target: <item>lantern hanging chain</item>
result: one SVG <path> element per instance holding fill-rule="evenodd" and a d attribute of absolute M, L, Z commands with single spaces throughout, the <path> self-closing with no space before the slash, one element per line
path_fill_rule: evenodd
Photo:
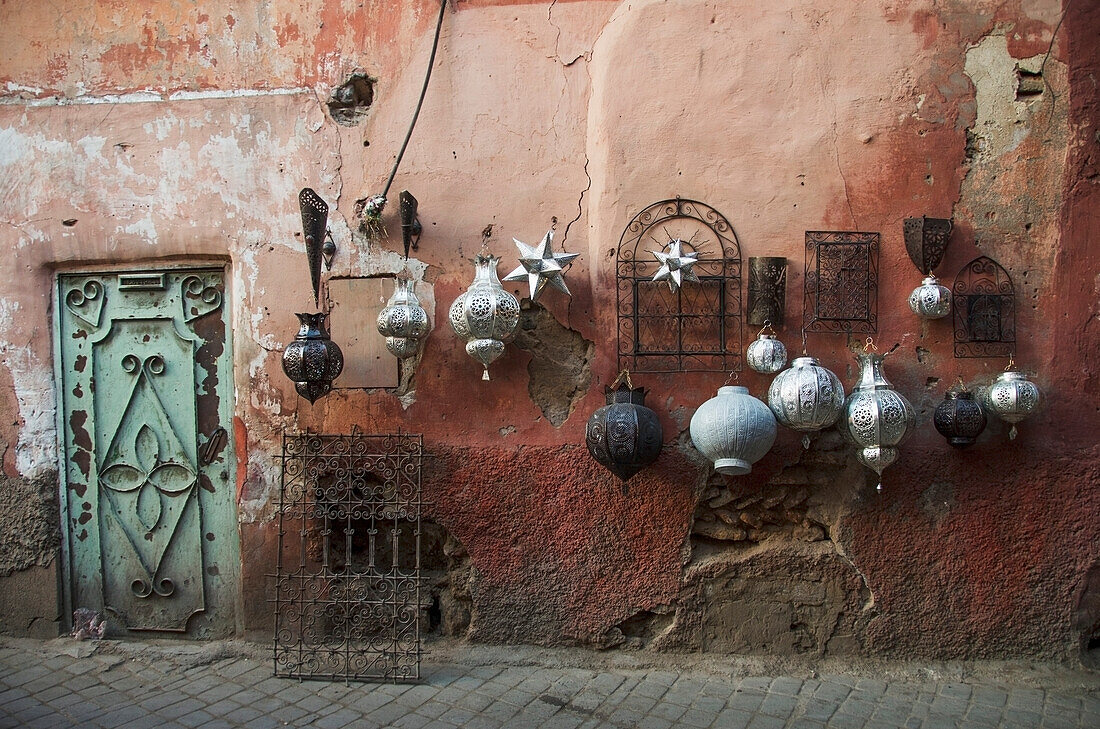
<path fill-rule="evenodd" d="M 770 319 L 765 319 L 763 327 L 759 332 L 758 335 L 759 336 L 763 335 L 770 330 L 770 332 L 773 336 L 777 334 L 771 323 Z"/>
<path fill-rule="evenodd" d="M 1015 368 L 1014 358 L 1014 354 L 1010 354 L 1008 364 L 1005 368 L 1004 371 L 1008 372 L 1014 370 Z"/>
<path fill-rule="evenodd" d="M 801 330 L 802 352 L 803 356 L 807 356 L 807 343 L 806 330 L 804 325 Z"/>
<path fill-rule="evenodd" d="M 410 140 L 425 98 L 438 47 L 443 19 L 445 12 L 447 0 L 440 0 L 440 9 L 437 21 L 433 43 L 427 68 L 421 92 L 411 121 L 400 149 L 395 159 L 394 164 L 381 195 L 385 199 L 388 195 L 391 186 Z"/>
<path fill-rule="evenodd" d="M 878 351 L 878 347 L 874 342 L 873 337 L 868 336 L 866 339 L 864 346 L 864 352 L 869 353 L 873 351 L 876 352 Z"/>
<path fill-rule="evenodd" d="M 612 389 L 616 387 L 625 380 L 627 387 L 632 390 L 634 389 L 628 368 L 620 371 L 620 372 L 612 383 L 611 386 Z"/>
<path fill-rule="evenodd" d="M 723 386 L 729 386 L 731 382 L 736 382 L 739 376 L 738 372 L 734 370 L 730 372 L 725 381 Z"/>

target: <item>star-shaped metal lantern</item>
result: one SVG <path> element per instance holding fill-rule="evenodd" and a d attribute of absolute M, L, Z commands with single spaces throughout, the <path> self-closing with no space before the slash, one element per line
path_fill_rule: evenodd
<path fill-rule="evenodd" d="M 530 300 L 536 301 L 548 284 L 567 295 L 571 294 L 563 279 L 563 267 L 580 255 L 576 253 L 554 253 L 552 249 L 553 231 L 548 231 L 537 246 L 528 246 L 517 239 L 513 239 L 520 252 L 519 258 L 521 265 L 504 277 L 504 281 L 515 281 L 528 280 L 530 288 Z"/>
<path fill-rule="evenodd" d="M 661 263 L 661 267 L 653 277 L 653 281 L 667 280 L 671 290 L 675 292 L 681 285 L 683 280 L 699 283 L 700 279 L 691 268 L 697 263 L 698 252 L 684 253 L 682 247 L 684 243 L 680 238 L 670 240 L 668 247 L 669 253 L 651 251 Z"/>

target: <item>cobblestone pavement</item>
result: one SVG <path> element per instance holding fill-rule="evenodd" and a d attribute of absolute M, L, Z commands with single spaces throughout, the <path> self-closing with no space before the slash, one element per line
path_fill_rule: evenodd
<path fill-rule="evenodd" d="M 495 728 L 501 727 L 665 729 L 669 727 L 774 729 L 861 728 L 1021 727 L 1100 729 L 1100 674 L 1061 667 L 1010 663 L 918 664 L 803 662 L 760 659 L 734 659 L 469 646 L 462 644 L 433 645 L 424 662 L 424 681 L 411 685 L 306 682 L 272 677 L 272 660 L 262 646 L 236 642 L 206 644 L 49 641 L 0 639 L 0 728 L 100 727 L 134 729 L 319 727 Z"/>

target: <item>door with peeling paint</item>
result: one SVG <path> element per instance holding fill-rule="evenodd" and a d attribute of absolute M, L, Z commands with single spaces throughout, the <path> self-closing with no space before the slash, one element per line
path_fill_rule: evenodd
<path fill-rule="evenodd" d="M 63 462 L 62 507 L 65 533 L 66 607 L 102 610 L 113 633 L 156 631 L 199 637 L 225 636 L 234 632 L 239 555 L 237 523 L 231 477 L 235 469 L 230 429 L 232 381 L 222 269 L 165 269 L 148 271 L 63 274 L 58 277 L 57 351 Z"/>

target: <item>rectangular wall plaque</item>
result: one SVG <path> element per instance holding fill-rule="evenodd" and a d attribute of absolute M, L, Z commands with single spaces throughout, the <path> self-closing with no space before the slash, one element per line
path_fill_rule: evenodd
<path fill-rule="evenodd" d="M 803 325 L 806 332 L 833 332 L 874 333 L 877 329 L 877 304 L 879 233 L 861 232 L 806 231 Z"/>

